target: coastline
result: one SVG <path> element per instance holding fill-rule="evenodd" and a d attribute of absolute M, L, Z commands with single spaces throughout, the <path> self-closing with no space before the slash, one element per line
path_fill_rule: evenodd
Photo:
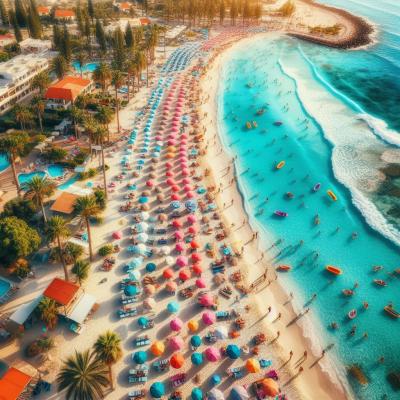
<path fill-rule="evenodd" d="M 264 285 L 258 292 L 251 295 L 257 305 L 258 311 L 262 321 L 263 330 L 270 334 L 271 331 L 280 332 L 279 343 L 276 339 L 272 339 L 273 352 L 297 380 L 289 379 L 294 388 L 293 398 L 309 399 L 318 398 L 325 398 L 348 399 L 352 398 L 350 391 L 339 377 L 330 357 L 325 357 L 312 368 L 305 368 L 301 376 L 296 375 L 296 369 L 287 362 L 289 350 L 294 350 L 294 360 L 299 359 L 305 349 L 315 359 L 319 358 L 323 347 L 316 338 L 310 338 L 305 332 L 310 325 L 315 326 L 315 322 L 311 316 L 306 316 L 295 323 L 288 323 L 296 318 L 299 311 L 288 299 L 288 291 L 280 284 L 278 280 L 274 280 L 269 286 Z M 247 238 L 251 239 L 255 231 L 262 229 L 255 221 L 249 220 L 242 192 L 238 183 L 226 186 L 226 184 L 232 176 L 223 172 L 230 163 L 232 159 L 223 143 L 217 117 L 219 84 L 221 77 L 221 69 L 222 65 L 231 52 L 257 38 L 264 38 L 266 33 L 244 39 L 220 53 L 211 63 L 201 81 L 202 103 L 200 108 L 206 141 L 210 146 L 204 160 L 205 167 L 209 168 L 214 182 L 222 183 L 224 188 L 217 199 L 225 221 L 228 227 L 232 222 L 239 228 L 231 229 L 232 242 L 245 244 L 245 255 L 243 259 L 243 268 L 249 283 L 260 277 L 268 266 L 266 261 L 260 263 L 260 245 L 263 240 L 244 243 Z M 232 198 L 236 207 L 224 207 L 224 203 L 229 205 Z M 267 304 L 272 306 L 272 313 L 266 313 Z M 282 321 L 277 319 L 278 312 L 283 315 Z M 245 225 L 241 226 L 243 219 L 247 221 Z"/>

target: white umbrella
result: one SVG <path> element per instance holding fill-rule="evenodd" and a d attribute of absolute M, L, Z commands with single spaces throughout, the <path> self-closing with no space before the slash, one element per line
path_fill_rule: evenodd
<path fill-rule="evenodd" d="M 218 326 L 215 330 L 216 335 L 221 339 L 226 339 L 228 336 L 228 331 L 226 326 L 222 325 L 223 326 Z"/>
<path fill-rule="evenodd" d="M 147 242 L 148 238 L 149 238 L 148 234 L 143 232 L 144 233 L 140 233 L 137 237 L 137 239 L 139 242 L 143 242 L 143 243 Z"/>
<path fill-rule="evenodd" d="M 169 256 L 168 255 L 165 259 L 166 264 L 170 266 L 175 264 L 175 261 L 173 257 Z"/>
<path fill-rule="evenodd" d="M 232 389 L 231 392 L 233 395 L 232 397 L 235 399 L 239 399 L 244 400 L 249 399 L 250 396 L 249 395 L 247 391 L 244 387 L 239 385 L 235 385 Z"/>
<path fill-rule="evenodd" d="M 140 216 L 143 222 L 144 221 L 145 221 L 149 219 L 150 215 L 148 212 L 144 211 L 143 210 L 140 214 Z"/>
<path fill-rule="evenodd" d="M 147 250 L 147 246 L 142 243 L 141 243 L 139 244 L 138 244 L 137 248 L 139 253 L 142 254 L 144 254 Z"/>
<path fill-rule="evenodd" d="M 142 232 L 143 232 L 147 231 L 148 227 L 148 224 L 145 222 L 141 222 L 137 224 L 136 227 Z"/>
<path fill-rule="evenodd" d="M 224 400 L 225 398 L 223 394 L 219 389 L 215 388 L 212 388 L 207 394 L 207 399 L 210 400 Z"/>
<path fill-rule="evenodd" d="M 171 250 L 169 246 L 162 246 L 160 250 L 160 254 L 165 255 L 166 255 L 170 254 Z"/>
<path fill-rule="evenodd" d="M 152 298 L 149 298 L 145 299 L 143 304 L 145 308 L 149 309 L 153 309 L 155 307 L 156 303 L 154 299 Z"/>
<path fill-rule="evenodd" d="M 134 270 L 129 272 L 129 278 L 136 280 L 139 280 L 141 276 L 141 272 L 140 274 L 139 270 Z"/>

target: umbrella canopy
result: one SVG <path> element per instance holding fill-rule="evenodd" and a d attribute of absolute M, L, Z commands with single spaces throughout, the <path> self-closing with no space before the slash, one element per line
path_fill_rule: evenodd
<path fill-rule="evenodd" d="M 199 302 L 202 306 L 207 307 L 212 307 L 210 306 L 214 305 L 214 300 L 212 296 L 210 294 L 206 293 L 206 294 L 201 295 L 199 299 Z"/>
<path fill-rule="evenodd" d="M 182 267 L 187 266 L 188 264 L 188 262 L 187 257 L 183 256 L 178 256 L 176 260 L 176 262 L 177 266 Z"/>
<path fill-rule="evenodd" d="M 239 385 L 235 385 L 232 389 L 230 394 L 232 400 L 246 400 L 250 397 L 247 391 L 244 387 Z"/>
<path fill-rule="evenodd" d="M 141 233 L 137 235 L 137 239 L 139 242 L 143 242 L 143 243 L 147 242 L 147 241 L 149 237 L 147 233 L 143 232 L 144 233 Z"/>
<path fill-rule="evenodd" d="M 192 269 L 193 273 L 199 276 L 203 273 L 203 268 L 198 264 L 194 264 L 196 265 L 193 265 Z"/>
<path fill-rule="evenodd" d="M 170 326 L 171 330 L 176 331 L 180 331 L 182 328 L 183 324 L 182 320 L 176 317 L 170 321 Z"/>
<path fill-rule="evenodd" d="M 201 255 L 197 253 L 192 253 L 191 256 L 191 258 L 193 262 L 197 262 L 201 261 Z"/>
<path fill-rule="evenodd" d="M 114 239 L 118 240 L 122 238 L 122 236 L 123 236 L 121 231 L 117 231 L 113 233 L 112 236 Z"/>
<path fill-rule="evenodd" d="M 240 357 L 240 349 L 237 345 L 233 344 L 229 344 L 226 349 L 226 353 L 229 358 L 232 359 L 236 359 Z"/>
<path fill-rule="evenodd" d="M 150 263 L 146 264 L 146 271 L 150 273 L 155 271 L 156 269 L 156 264 L 154 263 Z"/>
<path fill-rule="evenodd" d="M 174 351 L 180 350 L 183 348 L 184 344 L 184 343 L 183 339 L 179 336 L 174 336 L 176 337 L 172 337 L 169 341 L 169 347 Z"/>
<path fill-rule="evenodd" d="M 207 311 L 202 314 L 202 321 L 207 325 L 211 325 L 216 322 L 216 316 L 214 312 L 210 311 Z"/>
<path fill-rule="evenodd" d="M 149 321 L 147 317 L 141 316 L 138 320 L 138 325 L 143 328 L 144 327 L 148 324 Z"/>
<path fill-rule="evenodd" d="M 124 289 L 124 291 L 125 295 L 130 296 L 134 296 L 138 294 L 139 292 L 139 288 L 135 285 L 127 285 Z"/>
<path fill-rule="evenodd" d="M 226 339 L 228 336 L 228 330 L 226 326 L 224 325 L 220 325 L 222 326 L 218 326 L 215 331 L 217 336 L 221 339 Z"/>
<path fill-rule="evenodd" d="M 176 292 L 177 288 L 177 284 L 173 281 L 168 281 L 170 282 L 167 282 L 165 287 L 168 292 L 172 293 Z"/>
<path fill-rule="evenodd" d="M 153 398 L 157 398 L 158 399 L 164 396 L 165 394 L 165 387 L 163 383 L 161 382 L 154 382 L 150 387 L 150 393 Z"/>
<path fill-rule="evenodd" d="M 147 295 L 153 295 L 155 293 L 156 289 L 154 285 L 150 284 L 149 284 L 147 285 L 146 285 L 144 290 Z"/>
<path fill-rule="evenodd" d="M 145 308 L 149 309 L 153 309 L 155 307 L 156 303 L 154 299 L 152 298 L 148 298 L 144 300 L 143 304 Z"/>
<path fill-rule="evenodd" d="M 182 227 L 182 223 L 178 220 L 174 220 L 172 223 L 172 226 L 175 228 L 180 228 Z"/>
<path fill-rule="evenodd" d="M 129 272 L 129 279 L 134 281 L 138 281 L 140 279 L 141 275 L 140 271 L 138 270 L 133 270 Z"/>
<path fill-rule="evenodd" d="M 164 353 L 165 349 L 165 346 L 163 342 L 159 341 L 154 341 L 156 342 L 153 342 L 150 348 L 151 353 L 156 356 L 159 356 Z"/>
<path fill-rule="evenodd" d="M 204 362 L 204 358 L 202 353 L 201 353 L 196 352 L 191 355 L 191 361 L 193 365 L 200 365 Z"/>
<path fill-rule="evenodd" d="M 168 255 L 165 259 L 166 264 L 170 266 L 174 265 L 175 261 L 173 257 L 169 256 Z"/>
<path fill-rule="evenodd" d="M 191 275 L 190 271 L 186 269 L 179 271 L 179 279 L 183 281 L 185 281 L 189 279 L 190 279 Z"/>
<path fill-rule="evenodd" d="M 170 279 L 174 276 L 174 272 L 171 268 L 167 268 L 165 269 L 164 269 L 163 273 L 163 277 L 166 279 Z"/>
<path fill-rule="evenodd" d="M 162 246 L 160 250 L 160 254 L 165 255 L 166 255 L 170 254 L 171 250 L 169 246 Z"/>
<path fill-rule="evenodd" d="M 197 230 L 195 226 L 191 226 L 188 228 L 188 232 L 193 235 L 197 233 Z"/>
<path fill-rule="evenodd" d="M 198 280 L 197 278 L 195 283 L 198 288 L 202 289 L 206 288 L 207 285 L 205 279 L 203 278 L 199 278 Z"/>
<path fill-rule="evenodd" d="M 203 393 L 201 389 L 197 387 L 194 387 L 191 393 L 191 399 L 194 400 L 203 400 Z"/>
<path fill-rule="evenodd" d="M 148 359 L 147 354 L 145 351 L 139 351 L 134 353 L 133 360 L 138 364 L 143 364 L 148 361 L 146 360 Z"/>
<path fill-rule="evenodd" d="M 246 361 L 246 370 L 251 373 L 256 373 L 260 372 L 261 368 L 258 360 L 254 358 L 251 358 Z"/>
<path fill-rule="evenodd" d="M 174 231 L 174 235 L 175 239 L 180 240 L 182 240 L 184 238 L 184 234 L 180 231 L 176 231 L 175 233 Z"/>
<path fill-rule="evenodd" d="M 181 252 L 185 250 L 185 246 L 183 242 L 178 242 L 177 244 L 176 242 L 175 249 L 177 252 Z"/>
<path fill-rule="evenodd" d="M 150 214 L 148 212 L 144 211 L 143 210 L 140 214 L 141 219 L 144 221 L 148 220 L 150 218 Z"/>
<path fill-rule="evenodd" d="M 219 389 L 213 388 L 208 393 L 208 400 L 225 400 L 225 398 L 223 394 Z"/>
<path fill-rule="evenodd" d="M 201 337 L 199 335 L 195 335 L 191 337 L 190 342 L 193 347 L 199 347 L 202 343 Z"/>
<path fill-rule="evenodd" d="M 214 385 L 218 385 L 221 381 L 221 379 L 220 375 L 216 374 L 212 375 L 211 379 L 211 383 Z"/>
<path fill-rule="evenodd" d="M 193 320 L 191 320 L 187 323 L 188 329 L 192 332 L 194 332 L 198 330 L 199 329 L 199 325 L 197 321 Z"/>
<path fill-rule="evenodd" d="M 193 239 L 190 243 L 191 248 L 194 249 L 198 249 L 200 248 L 200 244 L 196 241 L 194 240 Z"/>
<path fill-rule="evenodd" d="M 209 347 L 205 350 L 205 354 L 208 361 L 213 362 L 219 361 L 221 357 L 220 351 L 217 349 L 213 347 Z"/>
<path fill-rule="evenodd" d="M 169 303 L 168 302 L 167 309 L 170 313 L 174 313 L 178 312 L 180 307 L 178 303 L 175 301 L 173 301 Z"/>
<path fill-rule="evenodd" d="M 184 362 L 184 358 L 182 354 L 180 353 L 174 353 L 170 359 L 170 364 L 173 368 L 178 369 L 179 369 L 183 366 Z"/>
<path fill-rule="evenodd" d="M 259 384 L 264 396 L 269 397 L 274 397 L 278 395 L 279 393 L 279 386 L 277 382 L 271 378 L 264 378 Z"/>

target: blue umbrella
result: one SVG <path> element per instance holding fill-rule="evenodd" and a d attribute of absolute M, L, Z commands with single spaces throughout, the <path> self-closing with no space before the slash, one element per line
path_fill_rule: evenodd
<path fill-rule="evenodd" d="M 176 209 L 180 208 L 181 204 L 179 201 L 174 201 L 172 202 L 171 203 L 171 207 L 175 209 Z"/>
<path fill-rule="evenodd" d="M 180 307 L 179 308 L 179 304 L 175 301 L 173 301 L 169 303 L 168 302 L 167 309 L 170 313 L 174 313 L 178 312 Z"/>
<path fill-rule="evenodd" d="M 238 359 L 240 356 L 240 349 L 237 345 L 233 344 L 229 344 L 226 349 L 226 353 L 230 359 Z"/>
<path fill-rule="evenodd" d="M 204 359 L 203 354 L 201 353 L 196 352 L 191 355 L 191 360 L 194 365 L 201 365 L 203 363 Z"/>
<path fill-rule="evenodd" d="M 138 364 L 144 364 L 147 360 L 147 353 L 144 351 L 139 351 L 134 353 L 133 360 Z"/>
<path fill-rule="evenodd" d="M 221 381 L 221 379 L 220 375 L 216 374 L 212 375 L 211 379 L 211 383 L 214 385 L 218 385 Z"/>
<path fill-rule="evenodd" d="M 203 398 L 203 393 L 201 389 L 197 387 L 196 387 L 192 390 L 191 395 L 191 399 L 194 400 L 202 400 Z"/>
<path fill-rule="evenodd" d="M 150 390 L 151 396 L 158 399 L 165 395 L 165 387 L 163 383 L 161 382 L 156 382 L 151 385 Z"/>
<path fill-rule="evenodd" d="M 190 342 L 193 347 L 199 347 L 202 343 L 202 341 L 200 337 L 201 336 L 195 335 L 191 337 Z"/>
<path fill-rule="evenodd" d="M 156 269 L 156 264 L 154 263 L 148 263 L 146 266 L 146 271 L 149 272 L 154 272 Z"/>
<path fill-rule="evenodd" d="M 146 162 L 144 160 L 140 159 L 138 160 L 138 164 L 143 164 Z"/>
<path fill-rule="evenodd" d="M 138 320 L 138 325 L 143 328 L 144 327 L 148 324 L 149 319 L 143 316 L 141 316 Z"/>
<path fill-rule="evenodd" d="M 142 204 L 147 203 L 149 199 L 147 198 L 149 197 L 143 196 L 139 198 L 139 203 Z"/>
<path fill-rule="evenodd" d="M 137 286 L 135 285 L 128 285 L 124 288 L 124 292 L 126 296 L 134 296 L 139 293 L 139 290 Z"/>

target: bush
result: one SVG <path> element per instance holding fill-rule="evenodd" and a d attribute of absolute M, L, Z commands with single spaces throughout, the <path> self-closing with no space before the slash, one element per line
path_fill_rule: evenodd
<path fill-rule="evenodd" d="M 60 162 L 64 160 L 68 154 L 66 150 L 61 148 L 55 147 L 51 146 L 53 147 L 49 147 L 43 154 L 43 157 L 49 162 Z"/>
<path fill-rule="evenodd" d="M 87 174 L 88 178 L 92 178 L 92 177 L 96 176 L 97 172 L 98 171 L 94 168 L 90 168 L 87 172 Z"/>
<path fill-rule="evenodd" d="M 10 217 L 16 217 L 21 219 L 29 223 L 33 221 L 36 213 L 35 204 L 30 200 L 24 199 L 17 197 L 5 203 L 3 211 L 1 214 L 1 218 Z"/>
<path fill-rule="evenodd" d="M 14 275 L 21 279 L 23 279 L 27 277 L 31 270 L 30 266 L 27 260 L 23 258 L 18 258 L 10 267 L 11 270 Z"/>
<path fill-rule="evenodd" d="M 47 136 L 42 134 L 38 134 L 34 137 L 34 141 L 37 143 L 41 143 L 45 141 L 47 137 L 45 137 Z"/>
<path fill-rule="evenodd" d="M 106 201 L 105 194 L 104 190 L 98 189 L 97 188 L 94 192 L 94 197 L 95 195 L 96 202 L 101 209 L 102 210 L 104 210 L 106 207 Z"/>
<path fill-rule="evenodd" d="M 80 165 L 84 163 L 88 155 L 88 152 L 87 152 L 80 150 L 80 152 L 74 156 L 73 160 L 75 163 L 75 165 Z"/>
<path fill-rule="evenodd" d="M 112 244 L 107 244 L 101 247 L 100 247 L 98 252 L 101 257 L 105 257 L 113 253 L 114 247 Z"/>

